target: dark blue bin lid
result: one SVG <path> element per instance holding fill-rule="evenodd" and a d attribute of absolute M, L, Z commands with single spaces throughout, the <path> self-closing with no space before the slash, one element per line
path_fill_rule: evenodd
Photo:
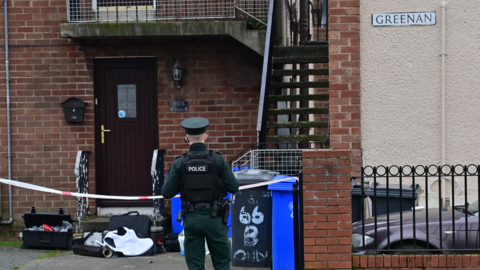
<path fill-rule="evenodd" d="M 258 183 L 272 180 L 275 176 L 280 174 L 280 172 L 270 170 L 266 170 L 248 169 L 249 170 L 244 170 L 235 172 L 234 174 L 236 177 L 238 181 L 240 186 L 251 184 L 255 184 Z"/>
<path fill-rule="evenodd" d="M 352 195 L 361 196 L 362 194 L 362 185 L 360 181 L 358 182 L 352 182 L 351 185 L 351 191 Z M 366 192 L 370 189 L 370 185 L 368 181 L 364 181 L 363 186 L 363 191 L 364 196 L 366 196 Z"/>
<path fill-rule="evenodd" d="M 284 181 L 275 183 L 268 185 L 268 190 L 287 191 L 293 191 L 293 186 L 297 181 L 293 177 L 286 175 L 277 175 L 271 180 L 278 180 L 287 178 L 291 178 Z"/>
<path fill-rule="evenodd" d="M 402 184 L 401 191 L 401 198 L 413 198 L 413 191 L 415 194 L 415 199 L 420 193 L 424 192 L 418 184 L 415 185 L 415 192 L 413 189 L 413 185 L 409 184 Z M 372 183 L 369 190 L 367 192 L 367 196 L 387 197 L 387 185 L 378 183 Z M 400 198 L 400 184 L 389 184 L 388 189 L 388 197 L 393 197 Z"/>

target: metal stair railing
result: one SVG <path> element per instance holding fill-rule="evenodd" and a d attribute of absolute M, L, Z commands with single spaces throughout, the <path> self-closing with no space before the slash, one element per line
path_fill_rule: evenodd
<path fill-rule="evenodd" d="M 72 23 L 101 22 L 117 23 L 122 22 L 151 22 L 171 20 L 225 19 L 237 18 L 237 9 L 262 24 L 266 24 L 267 22 L 269 0 L 206 0 L 202 1 L 182 0 L 111 0 L 107 1 L 95 0 L 66 0 L 67 12 L 67 20 Z"/>
<path fill-rule="evenodd" d="M 271 0 L 269 5 L 267 29 L 265 43 L 265 48 L 263 64 L 261 86 L 261 90 L 259 100 L 259 106 L 257 120 L 257 131 L 259 134 L 258 138 L 260 142 L 266 141 L 267 130 L 266 126 L 268 119 L 268 114 L 264 113 L 268 110 L 269 102 L 268 98 L 269 94 L 268 87 L 269 89 L 272 60 L 271 53 L 273 46 L 272 38 L 273 34 L 272 31 L 275 2 L 274 0 Z"/>
<path fill-rule="evenodd" d="M 285 143 L 260 143 L 251 146 L 240 153 L 229 161 L 232 171 L 237 171 L 250 169 L 267 170 L 272 170 L 277 171 L 284 175 L 296 176 L 302 169 L 302 153 L 312 149 L 280 149 L 280 145 L 284 145 Z M 310 144 L 315 144 L 316 149 L 324 149 L 329 148 L 329 144 L 324 142 L 313 142 Z M 289 144 L 292 142 L 286 143 Z"/>

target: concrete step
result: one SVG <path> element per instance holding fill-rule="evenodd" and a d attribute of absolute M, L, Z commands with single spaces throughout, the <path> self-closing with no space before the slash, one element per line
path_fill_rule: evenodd
<path fill-rule="evenodd" d="M 83 232 L 89 232 L 93 230 L 97 231 L 101 231 L 108 230 L 108 226 L 110 218 L 111 217 L 95 217 L 97 218 L 93 218 L 86 221 L 82 221 L 80 227 L 80 231 Z"/>

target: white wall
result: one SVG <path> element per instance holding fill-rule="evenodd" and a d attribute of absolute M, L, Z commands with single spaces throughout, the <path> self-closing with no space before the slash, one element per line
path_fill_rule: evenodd
<path fill-rule="evenodd" d="M 442 160 L 441 64 L 442 13 L 440 0 L 360 0 L 361 18 L 361 91 L 362 145 L 365 165 L 440 165 Z M 446 1 L 446 79 L 445 164 L 480 164 L 480 123 L 479 119 L 480 91 L 480 1 L 464 0 Z M 437 24 L 432 26 L 407 26 L 373 27 L 371 21 L 371 14 L 395 12 L 436 12 Z"/>

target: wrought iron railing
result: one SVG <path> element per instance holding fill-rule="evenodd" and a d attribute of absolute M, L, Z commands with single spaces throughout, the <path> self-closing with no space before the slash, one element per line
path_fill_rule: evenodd
<path fill-rule="evenodd" d="M 67 0 L 68 22 L 135 22 L 177 20 L 202 19 L 223 19 L 236 18 L 238 10 L 245 14 L 264 24 L 267 24 L 269 0 Z"/>
<path fill-rule="evenodd" d="M 151 167 L 151 171 L 153 190 L 153 195 L 156 196 L 161 195 L 161 189 L 164 183 L 164 172 L 163 161 L 164 163 L 163 151 L 157 149 L 153 151 L 153 154 Z M 153 199 L 153 222 L 156 227 L 157 225 L 157 220 L 161 220 L 163 216 L 164 212 L 164 199 Z"/>
<path fill-rule="evenodd" d="M 352 178 L 352 248 L 354 253 L 363 254 L 418 254 L 441 253 L 480 253 L 480 219 L 478 203 L 480 199 L 480 194 L 478 188 L 480 181 L 480 165 L 448 165 L 440 166 L 432 165 L 430 166 L 386 166 L 373 167 L 369 166 L 362 168 L 361 176 Z"/>
<path fill-rule="evenodd" d="M 75 165 L 74 174 L 76 181 L 77 193 L 89 194 L 89 155 L 92 151 L 78 151 Z M 161 195 L 161 189 L 164 183 L 163 150 L 154 150 L 152 158 L 151 171 L 153 191 L 153 196 Z M 81 229 L 81 220 L 89 216 L 89 198 L 85 197 L 77 197 L 77 229 L 76 227 L 77 234 Z M 153 199 L 153 220 L 156 227 L 156 220 L 162 219 L 164 212 L 164 199 Z"/>
<path fill-rule="evenodd" d="M 76 179 L 76 193 L 89 194 L 89 155 L 92 151 L 78 151 L 74 171 L 74 175 Z M 81 220 L 89 216 L 89 198 L 85 197 L 77 197 L 77 224 L 76 233 L 80 232 L 81 224 Z"/>

